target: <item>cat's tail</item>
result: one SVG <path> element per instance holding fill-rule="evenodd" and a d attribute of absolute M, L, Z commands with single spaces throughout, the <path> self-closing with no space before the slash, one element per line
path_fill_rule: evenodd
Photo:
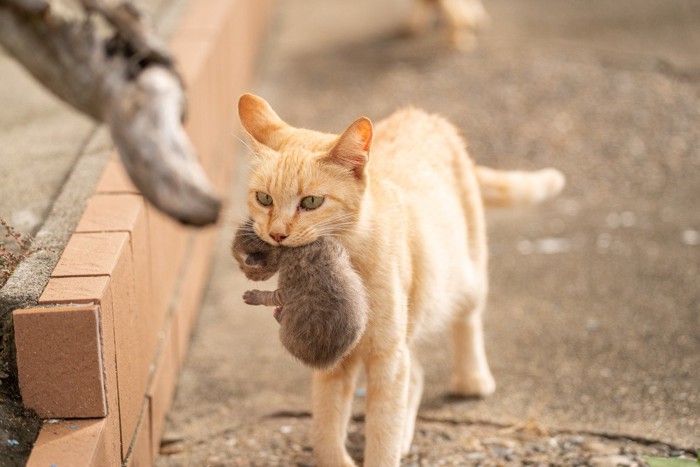
<path fill-rule="evenodd" d="M 535 204 L 555 196 L 561 192 L 565 184 L 565 177 L 560 171 L 550 168 L 534 171 L 501 171 L 482 166 L 476 166 L 476 175 L 480 186 L 484 204 L 488 207 L 508 207 L 525 206 Z"/>

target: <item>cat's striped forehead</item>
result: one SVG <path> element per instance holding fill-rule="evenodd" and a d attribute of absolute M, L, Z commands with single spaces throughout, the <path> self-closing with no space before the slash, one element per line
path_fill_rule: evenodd
<path fill-rule="evenodd" d="M 256 189 L 263 190 L 274 197 L 290 198 L 319 193 L 313 193 L 319 187 L 321 179 L 320 169 L 318 160 L 319 156 L 301 148 L 294 148 L 281 153 L 269 154 L 255 164 L 253 176 L 251 182 L 255 185 Z"/>

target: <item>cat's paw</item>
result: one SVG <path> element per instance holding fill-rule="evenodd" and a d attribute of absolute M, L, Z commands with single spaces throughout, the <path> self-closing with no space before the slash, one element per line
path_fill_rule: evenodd
<path fill-rule="evenodd" d="M 314 451 L 317 463 L 321 467 L 355 467 L 357 465 L 347 452 L 339 453 L 323 452 L 319 449 L 315 448 Z"/>
<path fill-rule="evenodd" d="M 488 371 L 484 373 L 472 373 L 460 376 L 453 376 L 450 386 L 450 394 L 461 397 L 483 397 L 492 394 L 496 388 L 496 384 L 494 378 Z"/>

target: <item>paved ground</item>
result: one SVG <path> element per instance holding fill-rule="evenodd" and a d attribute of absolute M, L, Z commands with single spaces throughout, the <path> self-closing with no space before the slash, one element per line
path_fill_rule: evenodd
<path fill-rule="evenodd" d="M 491 295 L 486 321 L 487 349 L 499 388 L 494 396 L 482 401 L 454 401 L 445 397 L 449 355 L 443 335 L 425 342 L 420 355 L 428 372 L 415 446 L 405 465 L 493 465 L 552 464 L 633 465 L 642 453 L 664 454 L 700 446 L 700 287 L 700 209 L 700 3 L 695 1 L 581 0 L 486 1 L 494 23 L 474 54 L 464 55 L 444 50 L 437 34 L 410 40 L 397 35 L 406 13 L 406 1 L 371 1 L 287 0 L 279 2 L 257 91 L 269 99 L 281 115 L 293 124 L 337 132 L 361 114 L 376 120 L 407 103 L 445 114 L 464 130 L 474 159 L 499 168 L 559 167 L 570 180 L 562 198 L 535 209 L 490 213 Z M 268 312 L 243 305 L 239 297 L 248 285 L 227 253 L 230 228 L 221 242 L 210 285 L 180 384 L 159 465 L 310 465 L 308 372 L 285 354 L 276 336 L 277 325 Z M 353 454 L 362 459 L 362 399 L 359 393 L 350 441 Z M 244 172 L 235 190 L 230 223 L 240 220 Z"/>

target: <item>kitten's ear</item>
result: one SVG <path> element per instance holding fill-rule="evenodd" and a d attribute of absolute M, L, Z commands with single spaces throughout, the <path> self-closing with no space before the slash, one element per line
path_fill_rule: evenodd
<path fill-rule="evenodd" d="M 344 166 L 351 170 L 357 178 L 361 178 L 365 167 L 369 159 L 369 152 L 372 140 L 373 130 L 371 121 L 365 117 L 360 117 L 349 126 L 339 138 L 331 150 L 327 160 L 332 163 Z"/>
<path fill-rule="evenodd" d="M 285 129 L 288 125 L 279 117 L 268 103 L 263 99 L 252 94 L 244 94 L 239 98 L 238 105 L 239 117 L 242 124 L 245 129 L 251 136 L 257 142 L 273 149 L 277 151 L 279 144 L 279 130 Z"/>

